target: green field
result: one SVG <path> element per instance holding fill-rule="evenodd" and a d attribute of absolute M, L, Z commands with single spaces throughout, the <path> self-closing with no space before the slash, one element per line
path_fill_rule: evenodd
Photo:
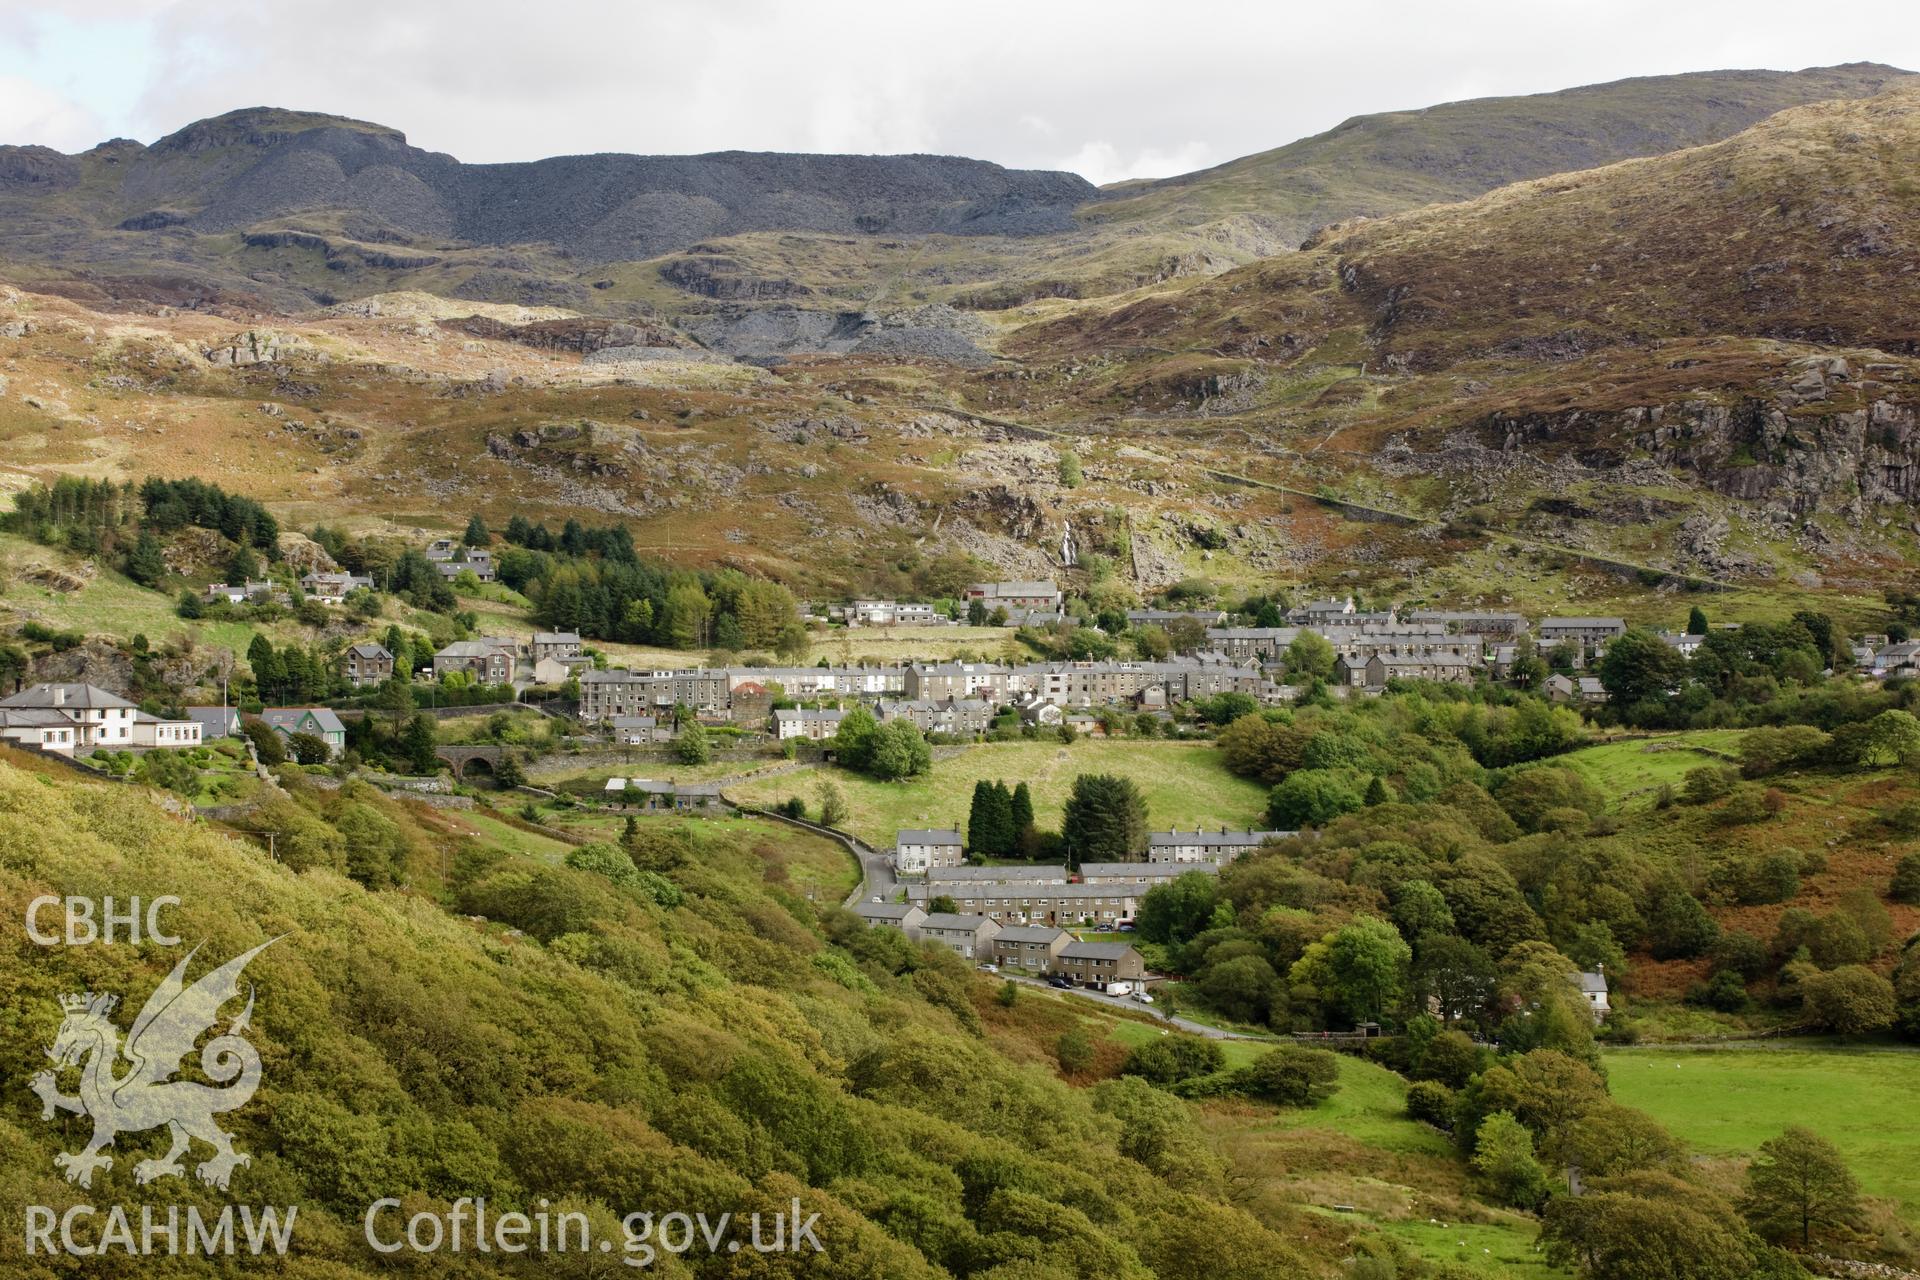
<path fill-rule="evenodd" d="M 643 759 L 636 750 L 632 759 L 610 762 L 597 753 L 592 758 L 603 761 L 583 768 L 579 757 L 564 753 L 544 755 L 528 763 L 526 769 L 528 778 L 545 787 L 560 782 L 581 782 L 600 784 L 592 789 L 597 793 L 611 777 L 646 778 L 690 783 L 715 781 L 767 770 L 786 763 L 781 757 L 749 757 L 711 760 L 705 764 L 689 765 L 670 760 Z"/>
<path fill-rule="evenodd" d="M 553 862 L 559 862 L 573 846 L 565 841 L 521 829 L 483 810 L 477 809 L 469 811 L 445 810 L 455 829 L 465 829 L 483 843 L 506 852 L 536 857 Z"/>
<path fill-rule="evenodd" d="M 1823 1044 L 1815 1047 L 1676 1049 L 1633 1049 L 1608 1052 L 1605 1062 L 1613 1095 L 1622 1102 L 1650 1113 L 1699 1153 L 1715 1155 L 1749 1155 L 1789 1124 L 1802 1124 L 1837 1144 L 1867 1192 L 1896 1201 L 1908 1221 L 1920 1221 L 1920 1130 L 1906 1121 L 1920 1083 L 1920 1051 Z"/>
<path fill-rule="evenodd" d="M 765 865 L 765 878 L 771 883 L 780 883 L 819 903 L 838 903 L 853 891 L 860 878 L 858 864 L 839 842 L 802 831 L 768 819 L 741 816 L 719 818 L 635 814 L 642 828 L 672 827 L 688 832 L 697 847 L 703 841 L 746 838 L 753 841 L 753 849 Z M 561 811 L 549 819 L 556 829 L 599 840 L 618 840 L 624 829 L 626 815 L 600 814 L 589 808 Z"/>
<path fill-rule="evenodd" d="M 1141 1020 L 1116 1017 L 1107 1024 L 1107 1031 L 1112 1039 L 1131 1048 L 1140 1046 L 1173 1032 L 1157 1024 Z M 1224 1053 L 1226 1065 L 1230 1068 L 1237 1068 L 1248 1064 L 1271 1045 L 1250 1040 L 1224 1040 L 1218 1042 Z"/>
<path fill-rule="evenodd" d="M 534 710 L 529 708 L 497 712 L 480 712 L 472 714 L 439 717 L 435 725 L 437 741 L 444 744 L 488 744 L 497 740 L 488 733 L 489 723 L 496 714 L 504 716 L 507 727 L 502 741 L 510 745 L 536 740 L 544 735 L 546 724 L 560 725 Z"/>
<path fill-rule="evenodd" d="M 1701 766 L 1729 764 L 1728 757 L 1737 752 L 1740 730 L 1700 730 L 1604 743 L 1588 747 L 1552 759 L 1552 764 L 1577 770 L 1616 806 L 1650 805 L 1660 785 L 1679 787 L 1686 773 Z"/>
<path fill-rule="evenodd" d="M 1438 1203 L 1452 1203 L 1464 1184 L 1461 1166 L 1449 1140 L 1437 1130 L 1405 1115 L 1406 1081 L 1387 1069 L 1352 1056 L 1338 1055 L 1340 1089 L 1331 1099 L 1309 1110 L 1282 1110 L 1257 1122 L 1253 1146 L 1244 1151 L 1266 1167 L 1285 1170 L 1304 1201 L 1341 1220 L 1356 1221 L 1393 1237 L 1424 1258 L 1457 1263 L 1487 1275 L 1553 1277 L 1565 1274 L 1548 1266 L 1536 1246 L 1537 1224 L 1524 1214 L 1473 1212 L 1486 1221 L 1463 1223 Z M 1108 1035 L 1124 1044 L 1137 1046 L 1165 1032 L 1145 1022 L 1116 1020 L 1108 1024 Z M 1244 1065 L 1271 1046 L 1257 1041 L 1221 1041 L 1229 1068 Z M 1354 1203 L 1356 1213 L 1337 1212 L 1332 1204 Z"/>
<path fill-rule="evenodd" d="M 1003 778 L 1010 787 L 1025 780 L 1031 788 L 1038 825 L 1056 829 L 1074 777 L 1082 773 L 1112 773 L 1133 778 L 1144 792 L 1153 828 L 1258 827 L 1264 824 L 1265 788 L 1229 774 L 1220 764 L 1218 751 L 1208 744 L 1159 741 L 1084 739 L 1070 745 L 1053 742 L 987 743 L 935 763 L 931 774 L 902 783 L 878 782 L 842 769 L 822 766 L 772 778 L 745 781 L 727 790 L 732 798 L 770 805 L 798 795 L 814 808 L 816 778 L 829 775 L 846 797 L 851 815 L 846 828 L 877 847 L 891 846 L 900 828 L 964 828 L 974 783 Z"/>

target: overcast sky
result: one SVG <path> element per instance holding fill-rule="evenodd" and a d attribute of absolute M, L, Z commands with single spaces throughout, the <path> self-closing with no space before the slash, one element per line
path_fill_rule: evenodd
<path fill-rule="evenodd" d="M 1341 3 L 1102 0 L 853 3 L 827 0 L 330 0 L 324 5 L 208 5 L 202 0 L 10 0 L 0 31 L 0 142 L 36 142 L 75 152 L 114 135 L 150 142 L 188 122 L 244 106 L 271 105 L 353 116 L 400 128 L 414 144 L 480 162 L 586 152 L 686 153 L 726 149 L 963 154 L 1013 166 L 1072 169 L 1097 182 L 1187 172 L 1321 131 L 1352 115 L 1495 94 L 1538 92 L 1630 76 L 1734 67 L 1796 68 L 1856 60 L 1920 68 L 1920 2 L 1864 0 L 1829 9 L 1781 0 L 1345 0 Z"/>

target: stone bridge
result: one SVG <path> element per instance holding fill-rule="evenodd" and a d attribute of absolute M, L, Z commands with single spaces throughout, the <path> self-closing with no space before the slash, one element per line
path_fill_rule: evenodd
<path fill-rule="evenodd" d="M 448 745 L 436 747 L 435 756 L 449 765 L 455 778 L 462 781 L 466 781 L 468 768 L 478 763 L 481 767 L 478 773 L 490 778 L 495 774 L 499 762 L 507 752 L 505 747 L 485 745 Z"/>

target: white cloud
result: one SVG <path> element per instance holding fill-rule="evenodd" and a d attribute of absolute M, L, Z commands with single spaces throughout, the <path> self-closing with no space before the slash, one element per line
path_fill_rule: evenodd
<path fill-rule="evenodd" d="M 101 119 L 86 106 L 30 80 L 16 75 L 0 75 L 0 121 L 5 123 L 6 135 L 0 137 L 0 143 L 35 143 L 68 152 L 83 150 L 104 139 Z"/>
<path fill-rule="evenodd" d="M 1198 141 L 1190 141 L 1171 150 L 1151 149 L 1126 153 L 1109 141 L 1097 141 L 1084 144 L 1074 153 L 1055 162 L 1051 166 L 1079 174 L 1098 186 L 1127 179 L 1162 178 L 1195 171 L 1220 162 L 1208 145 Z"/>

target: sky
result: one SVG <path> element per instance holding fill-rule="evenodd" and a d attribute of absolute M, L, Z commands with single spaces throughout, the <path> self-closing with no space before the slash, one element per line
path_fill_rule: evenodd
<path fill-rule="evenodd" d="M 1738 67 L 1790 69 L 1858 60 L 1920 69 L 1920 2 L 1853 0 L 1840 22 L 1798 0 L 1312 0 L 1196 0 L 1154 4 L 1131 0 L 975 0 L 962 4 L 825 0 L 331 0 L 323 6 L 206 5 L 203 0 L 9 0 L 0 31 L 0 143 L 36 143 L 74 152 L 114 136 L 149 142 L 189 122 L 242 107 L 269 105 L 369 119 L 404 131 L 413 144 L 479 163 L 603 151 L 670 154 L 725 150 L 959 154 L 1018 167 L 1074 170 L 1097 183 L 1189 172 L 1320 132 L 1354 115 L 1489 95 L 1540 92 L 1631 76 Z"/>

